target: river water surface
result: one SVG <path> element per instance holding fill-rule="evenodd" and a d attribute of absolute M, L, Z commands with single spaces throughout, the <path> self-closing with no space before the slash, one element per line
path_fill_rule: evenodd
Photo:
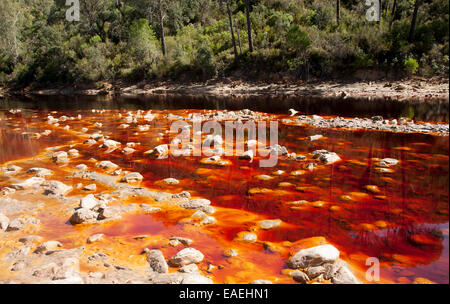
<path fill-rule="evenodd" d="M 141 186 L 172 193 L 188 190 L 194 196 L 210 199 L 216 209 L 216 224 L 203 227 L 204 233 L 187 229 L 184 220 L 187 214 L 176 209 L 154 214 L 131 213 L 123 216 L 122 221 L 105 225 L 74 227 L 67 220 L 44 209 L 40 214 L 45 237 L 59 240 L 68 246 L 80 244 L 77 235 L 103 233 L 109 237 L 128 241 L 119 250 L 136 255 L 151 243 L 129 241 L 136 235 L 150 235 L 159 240 L 174 235 L 186 236 L 194 240 L 195 247 L 204 253 L 209 263 L 221 266 L 210 271 L 217 283 L 246 283 L 263 275 L 281 283 L 295 283 L 283 274 L 288 256 L 299 241 L 321 236 L 341 251 L 341 257 L 353 266 L 359 279 L 365 282 L 366 258 L 378 257 L 381 267 L 381 282 L 398 283 L 412 283 L 423 278 L 436 283 L 449 283 L 449 249 L 448 243 L 449 223 L 449 137 L 424 134 L 407 134 L 377 131 L 320 129 L 279 123 L 278 143 L 292 152 L 308 156 L 313 151 L 323 149 L 337 153 L 343 161 L 309 170 L 305 169 L 305 162 L 280 158 L 275 168 L 260 168 L 257 161 L 251 162 L 233 157 L 223 157 L 231 162 L 226 166 L 203 165 L 198 157 L 169 157 L 165 159 L 151 159 L 143 153 L 163 143 L 169 143 L 172 135 L 164 132 L 170 128 L 171 121 L 164 116 L 170 113 L 186 117 L 190 113 L 204 113 L 204 109 L 214 111 L 224 108 L 231 110 L 249 109 L 269 114 L 272 121 L 288 118 L 288 108 L 294 108 L 306 115 L 365 117 L 380 115 L 389 118 L 406 117 L 420 121 L 435 122 L 448 122 L 448 105 L 430 106 L 403 102 L 371 104 L 365 101 L 322 102 L 268 99 L 263 98 L 244 101 L 237 99 L 155 97 L 148 99 L 121 99 L 109 101 L 98 99 L 78 99 L 2 100 L 0 106 L 0 165 L 16 163 L 24 167 L 44 166 L 59 173 L 57 164 L 38 161 L 30 164 L 29 159 L 42 154 L 49 147 L 62 146 L 66 152 L 69 145 L 80 152 L 80 156 L 66 165 L 88 164 L 93 171 L 92 159 L 108 160 L 131 172 L 140 172 L 144 177 Z M 140 142 L 133 154 L 123 155 L 119 149 L 108 153 L 96 146 L 84 146 L 85 134 L 100 132 L 121 143 Z M 257 230 L 258 244 L 237 244 L 233 241 L 239 232 L 253 229 L 257 222 L 266 219 L 280 219 L 283 225 L 269 230 Z M 125 129 L 119 127 L 129 112 L 136 114 L 138 110 L 151 111 L 157 116 L 153 121 L 132 123 Z M 242 260 L 233 264 L 224 259 L 223 251 L 231 247 L 239 250 Z M 383 171 L 375 163 L 382 158 L 395 158 L 399 164 Z M 83 117 L 59 122 L 59 126 L 46 124 L 47 116 Z M 159 181 L 170 177 L 179 180 L 177 185 L 164 185 Z M 51 135 L 37 138 L 33 135 L 51 129 Z M 176 252 L 176 248 L 164 247 L 166 257 Z M 316 134 L 324 135 L 320 140 L 310 141 L 307 137 Z M 53 177 L 63 181 L 67 173 L 62 172 Z M 8 185 L 8 179 L 1 177 L 0 188 Z M 149 124 L 149 130 L 141 131 L 138 125 Z M 367 185 L 377 185 L 377 191 L 368 190 Z M 18 114 L 7 111 L 18 108 L 23 109 Z M 126 204 L 139 203 L 143 201 L 130 199 Z M 261 175 L 271 176 L 268 180 L 257 179 Z M 109 190 L 100 186 L 96 193 Z M 79 189 L 68 195 L 81 195 Z"/>

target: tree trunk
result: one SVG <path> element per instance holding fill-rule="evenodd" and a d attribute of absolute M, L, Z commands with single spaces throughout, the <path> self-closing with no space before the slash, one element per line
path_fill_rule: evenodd
<path fill-rule="evenodd" d="M 378 0 L 378 19 L 377 23 L 380 24 L 381 24 L 382 8 L 382 1 L 380 0 Z"/>
<path fill-rule="evenodd" d="M 393 22 L 395 18 L 396 9 L 397 1 L 398 0 L 394 0 L 393 2 L 393 6 L 391 12 L 392 15 L 389 23 L 389 29 L 390 31 Z"/>
<path fill-rule="evenodd" d="M 337 0 L 336 3 L 336 17 L 337 25 L 341 24 L 340 23 L 340 0 Z"/>
<path fill-rule="evenodd" d="M 239 49 L 239 53 L 242 54 L 242 48 L 240 36 L 239 26 L 238 25 L 236 21 L 235 24 L 236 32 L 237 36 Z"/>
<path fill-rule="evenodd" d="M 412 18 L 410 30 L 409 37 L 409 42 L 412 42 L 414 38 L 414 35 L 416 24 L 418 9 L 418 8 L 420 4 L 421 0 L 416 0 L 415 3 L 414 10 Z"/>
<path fill-rule="evenodd" d="M 236 44 L 236 40 L 234 34 L 232 17 L 231 13 L 230 4 L 230 0 L 226 0 L 227 13 L 228 13 L 230 29 L 231 34 L 232 38 L 233 47 L 234 49 L 235 59 L 236 61 L 238 57 L 238 53 Z"/>
<path fill-rule="evenodd" d="M 165 35 L 164 32 L 164 17 L 163 13 L 162 4 L 161 0 L 158 0 L 159 10 L 160 31 L 161 37 L 161 42 L 162 52 L 165 57 L 166 54 Z"/>
<path fill-rule="evenodd" d="M 249 51 L 252 52 L 253 52 L 253 43 L 252 32 L 250 14 L 250 0 L 245 0 L 246 10 L 247 28 L 248 35 Z"/>

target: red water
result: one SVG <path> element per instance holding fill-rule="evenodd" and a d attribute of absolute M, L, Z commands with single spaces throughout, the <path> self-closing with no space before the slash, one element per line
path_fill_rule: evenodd
<path fill-rule="evenodd" d="M 165 187 L 164 191 L 178 192 L 182 190 L 190 191 L 194 195 L 210 199 L 213 205 L 251 212 L 268 219 L 282 219 L 287 225 L 259 233 L 258 239 L 270 242 L 294 241 L 316 236 L 322 236 L 335 245 L 358 265 L 364 267 L 364 261 L 357 256 L 377 257 L 383 262 L 382 277 L 393 280 L 406 277 L 409 283 L 419 276 L 440 283 L 449 283 L 448 223 L 449 219 L 449 146 L 448 137 L 419 134 L 401 134 L 373 131 L 342 131 L 309 128 L 279 124 L 279 144 L 287 147 L 290 152 L 307 155 L 314 150 L 323 149 L 335 152 L 344 160 L 334 165 L 324 166 L 297 176 L 290 176 L 290 171 L 303 170 L 306 162 L 291 161 L 281 158 L 275 168 L 260 168 L 257 160 L 252 163 L 232 157 L 222 157 L 231 161 L 233 165 L 222 167 L 202 165 L 197 157 L 170 157 L 160 161 L 143 156 L 143 152 L 163 143 L 170 143 L 167 134 L 162 140 L 158 140 L 156 134 L 169 128 L 169 121 L 160 118 L 150 123 L 150 131 L 138 133 L 136 124 L 125 130 L 117 128 L 121 122 L 114 117 L 120 112 L 125 115 L 127 111 L 108 111 L 101 114 L 84 111 L 57 112 L 54 117 L 83 115 L 83 120 L 68 121 L 60 125 L 70 125 L 69 132 L 49 126 L 44 122 L 48 112 L 38 111 L 13 115 L 5 112 L 0 124 L 0 163 L 36 155 L 46 147 L 63 144 L 80 143 L 80 138 L 72 132 L 88 126 L 90 135 L 98 130 L 123 143 L 132 142 L 142 143 L 134 154 L 125 157 L 118 150 L 106 155 L 103 150 L 78 144 L 74 147 L 79 150 L 82 156 L 77 162 L 82 163 L 93 157 L 99 160 L 109 160 L 130 171 L 137 171 L 144 175 L 144 186 L 158 189 L 156 181 L 170 177 L 181 180 L 179 185 Z M 177 222 L 183 216 L 172 215 L 131 215 L 125 218 L 125 224 L 111 226 L 106 232 L 111 235 L 155 233 L 168 235 L 177 232 Z M 234 219 L 221 218 L 220 212 L 215 216 L 221 224 L 208 230 L 212 233 L 199 246 L 208 253 L 208 248 L 233 239 L 240 230 L 253 224 Z M 397 158 L 400 162 L 391 173 L 379 173 L 375 170 L 374 159 Z M 49 128 L 54 132 L 48 137 L 35 140 L 22 132 L 40 132 Z M 270 175 L 277 170 L 283 170 L 287 173 L 267 181 L 256 180 L 254 176 L 262 174 Z M 263 194 L 248 194 L 251 188 L 266 188 L 274 191 Z M 375 195 L 365 190 L 365 185 L 377 185 L 381 192 Z M 320 134 L 326 138 L 313 142 L 307 141 L 305 136 Z M 305 200 L 311 203 L 304 207 L 293 207 L 289 202 Z M 281 260 L 276 257 L 273 268 L 283 268 Z M 325 206 L 318 208 L 310 205 L 317 201 L 323 201 Z M 277 185 L 281 182 L 290 182 L 292 186 L 282 188 Z M 178 115 L 186 115 L 185 110 L 169 111 Z M 92 126 L 97 121 L 104 125 L 100 129 Z M 220 260 L 219 256 L 213 257 L 215 251 L 211 250 L 211 259 Z M 199 167 L 209 169 L 206 173 L 198 171 Z M 168 111 L 154 111 L 154 113 L 168 113 Z M 352 200 L 344 199 L 347 194 Z"/>

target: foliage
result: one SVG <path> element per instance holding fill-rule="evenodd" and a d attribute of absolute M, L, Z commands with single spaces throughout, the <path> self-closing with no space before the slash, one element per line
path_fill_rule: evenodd
<path fill-rule="evenodd" d="M 408 59 L 404 61 L 404 65 L 405 69 L 406 70 L 408 74 L 416 74 L 419 66 L 418 62 L 414 59 L 412 58 L 408 58 Z"/>
<path fill-rule="evenodd" d="M 170 0 L 152 1 L 130 0 L 81 0 L 80 22 L 67 22 L 65 0 L 1 0 L 0 5 L 0 83 L 23 85 L 36 83 L 75 82 L 89 82 L 123 80 L 135 81 L 164 78 L 198 80 L 235 75 L 259 79 L 272 75 L 331 77 L 338 75 L 351 75 L 358 69 L 373 69 L 389 71 L 405 71 L 410 75 L 417 74 L 425 76 L 439 75 L 448 77 L 449 49 L 449 0 L 422 0 L 413 39 L 408 41 L 414 4 L 412 0 L 397 0 L 397 9 L 392 13 L 392 1 L 383 2 L 382 21 L 378 23 L 366 21 L 364 1 L 341 0 L 340 24 L 336 23 L 336 2 L 328 0 L 250 0 L 250 24 L 253 38 L 254 52 L 249 52 L 245 0 Z M 238 61 L 234 57 L 233 45 L 225 1 L 230 1 L 235 35 L 238 46 Z M 161 44 L 161 13 L 165 35 L 166 55 L 162 53 Z"/>

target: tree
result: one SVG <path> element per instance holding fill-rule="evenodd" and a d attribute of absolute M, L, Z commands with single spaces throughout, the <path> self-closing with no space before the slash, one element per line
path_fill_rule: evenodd
<path fill-rule="evenodd" d="M 412 42 L 414 38 L 414 35 L 416 24 L 418 10 L 421 0 L 416 0 L 415 3 L 414 7 L 414 11 L 412 17 L 410 29 L 409 38 L 409 42 Z"/>
<path fill-rule="evenodd" d="M 13 65 L 18 61 L 21 45 L 20 36 L 21 28 L 23 24 L 23 12 L 22 5 L 21 1 L 6 0 L 2 0 L 0 3 L 0 54 L 6 54 L 9 60 Z"/>
<path fill-rule="evenodd" d="M 393 6 L 391 12 L 392 15 L 390 20 L 389 23 L 389 29 L 390 31 L 393 22 L 395 18 L 397 4 L 397 0 L 393 0 Z"/>
<path fill-rule="evenodd" d="M 252 32 L 250 14 L 250 0 L 245 0 L 246 11 L 247 29 L 248 36 L 249 50 L 251 52 L 253 52 L 253 43 Z"/>
<path fill-rule="evenodd" d="M 341 24 L 340 23 L 340 0 L 336 0 L 336 17 L 337 25 Z"/>
<path fill-rule="evenodd" d="M 232 38 L 233 47 L 235 56 L 235 60 L 237 60 L 238 56 L 236 41 L 234 33 L 233 25 L 232 12 L 231 14 L 230 1 L 232 0 L 225 0 L 226 4 L 226 8 L 228 16 L 229 22 L 230 31 Z"/>
<path fill-rule="evenodd" d="M 116 20 L 117 5 L 116 1 L 112 0 L 83 0 L 85 1 L 80 1 L 81 9 L 82 20 L 81 25 L 88 26 L 85 30 L 90 36 L 98 35 L 104 43 L 108 37 L 108 26 L 112 21 Z M 87 23 L 84 22 L 85 19 Z"/>
<path fill-rule="evenodd" d="M 159 18 L 160 26 L 161 44 L 162 52 L 165 57 L 166 54 L 166 46 L 165 42 L 164 25 L 164 16 L 162 4 L 162 0 L 158 0 L 158 6 Z"/>

